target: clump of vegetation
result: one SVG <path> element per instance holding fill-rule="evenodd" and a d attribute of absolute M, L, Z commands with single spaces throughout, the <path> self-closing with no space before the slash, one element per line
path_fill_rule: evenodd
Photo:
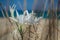
<path fill-rule="evenodd" d="M 22 26 L 24 25 L 19 25 L 18 28 L 18 32 L 19 30 L 22 40 L 23 40 L 23 35 Z"/>
<path fill-rule="evenodd" d="M 19 25 L 18 30 L 21 34 L 22 31 L 22 25 Z"/>

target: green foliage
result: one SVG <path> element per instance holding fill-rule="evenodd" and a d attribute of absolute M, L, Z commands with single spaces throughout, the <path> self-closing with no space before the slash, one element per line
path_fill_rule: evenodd
<path fill-rule="evenodd" d="M 19 25 L 18 31 L 21 33 L 22 31 L 22 25 Z"/>

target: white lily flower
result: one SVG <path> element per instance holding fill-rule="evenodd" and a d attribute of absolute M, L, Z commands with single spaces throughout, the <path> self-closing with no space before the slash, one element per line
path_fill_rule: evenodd
<path fill-rule="evenodd" d="M 10 6 L 10 10 L 11 14 L 12 17 L 9 18 L 16 22 L 18 22 L 22 24 L 25 23 L 25 24 L 29 23 L 33 24 L 31 23 L 35 23 L 39 21 L 42 17 L 39 18 L 35 17 L 35 13 L 32 11 L 33 12 L 29 14 L 28 11 L 29 10 L 25 10 L 23 14 L 24 15 L 19 15 L 18 11 L 16 10 L 15 9 L 16 6 L 13 5 L 13 7 Z M 14 11 L 16 11 L 16 13 L 17 17 L 15 19 L 14 16 Z"/>
<path fill-rule="evenodd" d="M 16 5 L 14 3 L 12 7 L 10 5 L 9 7 L 11 15 L 10 19 L 16 22 L 17 22 L 19 21 L 14 18 L 14 13 Z"/>

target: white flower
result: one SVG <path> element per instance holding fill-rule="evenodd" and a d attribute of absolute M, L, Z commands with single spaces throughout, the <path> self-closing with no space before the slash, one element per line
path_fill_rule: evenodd
<path fill-rule="evenodd" d="M 12 17 L 14 17 L 14 13 L 16 5 L 14 3 L 12 7 L 10 5 L 9 7 L 11 14 Z"/>
<path fill-rule="evenodd" d="M 35 14 L 32 10 L 32 13 L 28 13 L 28 10 L 25 10 L 23 14 L 24 15 L 19 15 L 18 11 L 15 9 L 15 5 L 14 4 L 12 8 L 10 5 L 10 9 L 11 15 L 12 17 L 9 18 L 16 22 L 18 22 L 22 24 L 25 23 L 25 24 L 29 23 L 33 24 L 31 23 L 35 23 L 39 22 L 39 21 L 42 17 L 37 18 L 35 15 Z M 16 11 L 16 13 L 17 17 L 15 19 L 14 17 L 13 13 L 14 15 L 14 11 Z"/>

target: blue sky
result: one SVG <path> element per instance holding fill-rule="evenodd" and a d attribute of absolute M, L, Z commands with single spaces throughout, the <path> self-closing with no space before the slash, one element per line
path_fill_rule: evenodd
<path fill-rule="evenodd" d="M 9 0 L 9 2 L 6 0 L 0 0 L 0 4 L 1 2 L 5 8 L 7 4 L 13 6 L 11 5 L 16 4 L 16 9 L 21 10 L 21 8 L 22 7 L 23 10 L 24 8 L 24 0 Z M 36 8 L 34 9 L 40 9 L 38 8 L 39 6 L 41 10 L 42 8 L 43 10 L 43 6 L 42 6 L 45 2 L 45 0 L 37 0 L 36 6 L 35 7 L 34 5 L 34 1 L 36 0 L 27 0 L 26 3 L 26 9 L 31 10 L 32 10 L 33 6 Z M 54 5 L 56 8 L 57 1 L 59 0 L 54 0 Z M 46 9 L 48 9 L 48 4 L 47 2 Z M 21 5 L 21 7 L 19 5 L 20 3 Z M 18 4 L 18 3 L 19 3 L 19 4 Z"/>

